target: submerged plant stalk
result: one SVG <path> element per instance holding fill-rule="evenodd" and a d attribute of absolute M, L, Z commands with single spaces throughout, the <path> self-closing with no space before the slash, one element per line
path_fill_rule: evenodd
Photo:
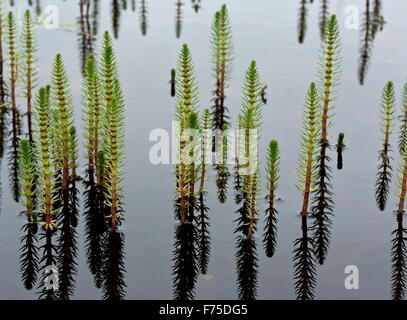
<path fill-rule="evenodd" d="M 377 206 L 382 211 L 385 209 L 388 197 L 392 174 L 391 157 L 390 138 L 392 131 L 392 123 L 394 115 L 394 103 L 395 105 L 394 87 L 393 83 L 389 81 L 383 90 L 382 95 L 382 115 L 383 119 L 382 121 L 383 143 L 382 148 L 379 152 L 379 164 L 377 168 L 376 182 L 375 187 L 376 188 L 375 193 Z"/>

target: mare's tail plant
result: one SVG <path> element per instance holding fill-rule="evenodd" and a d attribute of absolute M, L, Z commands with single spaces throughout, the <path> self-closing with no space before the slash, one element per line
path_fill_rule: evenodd
<path fill-rule="evenodd" d="M 345 150 L 346 146 L 345 142 L 344 141 L 344 133 L 340 132 L 342 133 L 339 133 L 337 142 L 336 146 L 337 154 L 337 168 L 338 170 L 342 170 L 343 166 L 343 151 Z"/>
<path fill-rule="evenodd" d="M 202 129 L 201 152 L 201 164 L 200 181 L 198 195 L 199 195 L 198 212 L 197 220 L 198 238 L 198 264 L 200 272 L 205 275 L 207 272 L 211 248 L 209 227 L 210 229 L 209 216 L 207 213 L 209 209 L 205 204 L 205 182 L 207 175 L 206 160 L 210 154 L 209 149 L 211 144 L 210 123 L 210 113 L 209 109 L 205 109 L 202 116 Z"/>
<path fill-rule="evenodd" d="M 80 54 L 81 68 L 82 73 L 84 72 L 88 56 L 94 52 L 94 43 L 97 38 L 95 33 L 95 29 L 97 30 L 98 1 L 79 1 L 79 7 L 80 13 L 77 24 L 79 29 L 78 34 L 79 50 Z M 91 17 L 90 12 L 90 6 L 93 2 L 93 10 L 96 10 L 96 16 Z M 93 19 L 93 25 L 90 23 Z"/>
<path fill-rule="evenodd" d="M 24 19 L 21 42 L 22 44 L 21 56 L 22 62 L 22 77 L 24 84 L 24 95 L 26 96 L 27 112 L 27 123 L 29 142 L 33 144 L 32 119 L 32 109 L 33 91 L 36 87 L 37 77 L 38 72 L 36 67 L 37 59 L 36 55 L 37 51 L 37 46 L 35 33 L 33 29 L 34 27 L 32 18 L 29 10 L 25 10 Z"/>
<path fill-rule="evenodd" d="M 317 167 L 319 134 L 319 120 L 320 116 L 319 112 L 320 108 L 318 93 L 315 84 L 311 83 L 307 93 L 306 101 L 304 107 L 304 121 L 301 139 L 301 144 L 298 171 L 299 179 L 298 189 L 302 192 L 303 198 L 301 213 L 301 222 L 302 236 L 294 241 L 294 269 L 295 291 L 298 300 L 312 300 L 314 297 L 314 291 L 316 283 L 315 257 L 313 240 L 309 233 L 308 221 L 310 200 L 310 196 L 316 182 L 318 175 L 316 171 Z"/>
<path fill-rule="evenodd" d="M 298 19 L 298 41 L 299 43 L 303 43 L 305 38 L 307 27 L 307 19 L 308 7 L 307 9 L 308 1 L 306 0 L 300 0 L 300 5 Z"/>
<path fill-rule="evenodd" d="M 212 24 L 211 31 L 212 61 L 214 76 L 216 81 L 213 93 L 213 102 L 211 118 L 212 118 L 212 126 L 215 131 L 214 144 L 219 148 L 218 152 L 218 163 L 215 168 L 217 172 L 217 177 L 216 181 L 218 193 L 218 198 L 221 203 L 226 202 L 227 194 L 228 181 L 230 174 L 227 165 L 227 137 L 221 134 L 228 129 L 229 125 L 228 118 L 229 120 L 228 109 L 226 106 L 226 90 L 229 84 L 233 68 L 233 43 L 230 19 L 226 4 L 222 5 L 221 9 L 215 13 Z"/>
<path fill-rule="evenodd" d="M 382 14 L 382 0 L 374 0 L 374 4 L 372 12 L 372 31 L 371 29 L 373 39 L 374 39 L 378 31 L 382 31 L 385 23 L 384 18 Z"/>
<path fill-rule="evenodd" d="M 31 145 L 35 142 L 33 140 L 32 117 L 33 93 L 36 87 L 38 73 L 36 64 L 38 59 L 36 58 L 37 48 L 36 35 L 34 31 L 34 25 L 30 10 L 25 10 L 24 19 L 21 37 L 21 47 L 22 71 L 23 93 L 26 98 L 26 113 L 27 121 L 28 139 Z M 34 175 L 33 191 L 35 191 L 36 184 L 36 180 Z"/>
<path fill-rule="evenodd" d="M 3 10 L 3 2 L 0 2 L 0 98 L 3 104 L 5 102 L 6 94 L 6 88 L 5 69 L 5 62 L 7 62 L 7 59 L 5 57 L 4 45 L 8 32 L 6 24 L 7 20 L 5 18 Z M 2 109 L 6 106 L 1 105 Z"/>
<path fill-rule="evenodd" d="M 372 30 L 373 27 L 372 14 L 370 7 L 370 0 L 365 0 L 366 4 L 365 7 L 365 11 L 361 28 L 361 41 L 359 61 L 358 76 L 360 85 L 363 85 L 366 74 L 371 56 L 373 43 L 374 38 Z"/>
<path fill-rule="evenodd" d="M 330 168 L 329 164 L 330 160 L 328 153 L 330 149 L 330 145 L 328 137 L 328 129 L 331 124 L 332 101 L 334 100 L 335 88 L 338 81 L 340 70 L 340 31 L 336 16 L 332 15 L 325 26 L 324 33 L 321 43 L 321 56 L 319 64 L 319 73 L 321 78 L 319 89 L 322 101 L 322 110 L 320 144 L 320 152 L 317 162 L 317 166 L 318 178 L 316 182 L 315 191 L 313 195 L 312 210 L 313 222 L 312 226 L 315 249 L 318 263 L 323 264 L 326 258 L 330 242 L 332 225 L 331 216 L 333 216 L 333 207 L 332 190 Z"/>
<path fill-rule="evenodd" d="M 212 111 L 213 129 L 223 130 L 225 124 L 228 124 L 228 110 L 224 103 L 226 98 L 225 91 L 231 76 L 233 64 L 233 43 L 230 20 L 226 5 L 223 5 L 220 10 L 216 12 L 212 23 L 211 32 L 212 58 L 213 70 L 216 81 L 214 92 Z"/>
<path fill-rule="evenodd" d="M 383 134 L 383 144 L 381 149 L 379 152 L 379 164 L 377 168 L 376 182 L 375 187 L 376 188 L 375 193 L 377 206 L 382 211 L 385 209 L 388 197 L 392 174 L 391 155 L 390 136 L 392 132 L 392 123 L 394 116 L 395 100 L 394 87 L 393 83 L 389 81 L 383 89 L 381 101 L 382 115 L 383 118 L 381 127 Z"/>
<path fill-rule="evenodd" d="M 3 158 L 4 154 L 6 135 L 6 129 L 8 109 L 7 100 L 7 88 L 5 76 L 5 63 L 7 60 L 5 57 L 4 43 L 5 41 L 5 19 L 3 11 L 3 4 L 4 3 L 0 2 L 0 158 Z"/>
<path fill-rule="evenodd" d="M 84 181 L 85 193 L 84 191 L 85 201 L 84 201 L 85 215 L 86 258 L 89 268 L 93 276 L 96 287 L 100 288 L 102 284 L 102 276 L 101 271 L 103 254 L 102 256 L 103 235 L 105 228 L 103 207 L 98 200 L 103 196 L 101 189 L 98 185 L 97 176 L 103 177 L 103 174 L 97 174 L 100 169 L 101 161 L 99 161 L 99 145 L 101 130 L 101 95 L 100 88 L 101 84 L 97 64 L 92 53 L 88 58 L 83 77 L 82 89 L 83 87 L 82 99 L 84 107 L 84 123 L 85 130 L 84 136 L 86 143 L 86 156 L 87 160 L 86 175 Z"/>
<path fill-rule="evenodd" d="M 110 106 L 106 111 L 105 127 L 104 129 L 106 133 L 104 149 L 105 163 L 106 161 L 105 169 L 106 201 L 107 205 L 110 209 L 110 214 L 106 217 L 111 228 L 114 232 L 121 223 L 121 217 L 123 193 L 123 189 L 122 185 L 123 175 L 122 171 L 124 155 L 123 151 L 124 145 L 124 105 L 122 99 L 114 93 L 114 97 Z M 118 86 L 117 80 L 115 80 L 114 86 Z"/>
<path fill-rule="evenodd" d="M 198 12 L 201 7 L 201 0 L 191 0 L 192 4 L 192 7 L 197 14 Z"/>
<path fill-rule="evenodd" d="M 395 212 L 397 220 L 397 229 L 392 234 L 393 237 L 392 242 L 391 256 L 392 264 L 391 287 L 392 300 L 403 300 L 406 292 L 406 286 L 407 266 L 406 262 L 407 256 L 407 249 L 406 244 L 407 230 L 403 224 L 405 200 L 407 195 L 407 152 L 404 139 L 407 139 L 407 131 L 405 127 L 403 127 L 400 134 L 402 135 L 404 141 L 401 150 L 401 164 L 398 171 L 398 189 L 397 194 L 399 199 L 397 208 Z"/>
<path fill-rule="evenodd" d="M 34 209 L 34 203 L 33 199 L 35 190 L 33 186 L 37 172 L 36 171 L 36 163 L 34 159 L 32 147 L 34 146 L 26 140 L 20 140 L 19 159 L 19 176 L 21 191 L 21 202 L 25 209 L 24 215 L 25 214 L 27 221 L 21 229 L 26 233 L 20 239 L 22 246 L 20 250 L 20 262 L 22 279 L 26 289 L 31 290 L 35 284 L 38 275 L 39 267 L 39 259 L 37 242 L 38 240 L 36 235 L 38 227 L 37 224 L 37 213 Z"/>
<path fill-rule="evenodd" d="M 145 36 L 147 33 L 147 17 L 148 11 L 147 4 L 147 0 L 140 0 L 140 9 L 139 7 L 140 15 L 140 27 L 142 35 Z"/>
<path fill-rule="evenodd" d="M 181 0 L 177 0 L 176 4 L 176 11 L 175 24 L 175 28 L 176 38 L 179 38 L 181 34 L 182 28 L 182 9 L 183 3 Z"/>
<path fill-rule="evenodd" d="M 240 299 L 247 300 L 252 300 L 256 298 L 257 294 L 258 259 L 255 240 L 253 236 L 256 229 L 256 225 L 258 218 L 258 212 L 257 207 L 259 188 L 259 169 L 258 142 L 262 121 L 261 83 L 259 73 L 255 61 L 252 61 L 246 74 L 242 92 L 242 105 L 241 112 L 239 116 L 239 139 L 238 143 L 239 173 L 243 177 L 242 186 L 242 206 L 238 209 L 239 216 L 237 220 L 238 225 L 234 232 L 238 234 L 236 240 L 236 258 L 238 289 L 238 295 Z"/>
<path fill-rule="evenodd" d="M 188 221 L 191 222 L 195 221 L 195 212 L 198 207 L 197 204 L 195 184 L 199 181 L 200 167 L 201 159 L 199 154 L 201 149 L 201 137 L 199 133 L 200 131 L 200 126 L 199 119 L 197 113 L 192 112 L 189 117 L 188 128 L 185 138 L 186 138 L 184 148 L 185 154 L 189 160 L 188 161 L 187 171 L 188 191 Z M 182 156 L 183 160 L 185 158 Z"/>
<path fill-rule="evenodd" d="M 194 296 L 195 284 L 198 274 L 198 265 L 197 260 L 199 251 L 195 247 L 198 242 L 197 231 L 194 213 L 195 209 L 199 207 L 196 203 L 196 197 L 195 184 L 199 179 L 200 169 L 205 173 L 206 167 L 200 168 L 200 163 L 198 148 L 201 148 L 201 140 L 194 135 L 194 132 L 199 132 L 200 127 L 197 114 L 198 96 L 198 88 L 194 73 L 194 68 L 190 51 L 185 43 L 181 49 L 178 59 L 176 78 L 176 119 L 178 124 L 176 133 L 177 163 L 175 166 L 176 182 L 176 217 L 179 221 L 176 231 L 173 255 L 173 265 L 172 269 L 173 281 L 173 297 L 177 300 L 191 300 Z M 206 228 L 205 221 L 202 221 L 201 227 Z M 205 208 L 201 207 L 202 210 L 205 216 Z M 203 184 L 201 190 L 203 195 Z M 186 161 L 187 158 L 192 161 Z"/>
<path fill-rule="evenodd" d="M 69 134 L 74 125 L 73 120 L 73 106 L 69 83 L 64 64 L 61 55 L 57 54 L 54 60 L 52 71 L 52 83 L 51 88 L 52 102 L 55 109 L 54 118 L 54 140 L 60 148 L 60 158 L 59 165 L 61 165 L 62 177 L 60 193 L 61 197 L 61 207 L 59 225 L 61 232 L 58 239 L 58 247 L 59 251 L 58 262 L 58 266 L 60 274 L 59 279 L 59 297 L 64 300 L 70 298 L 74 290 L 74 278 L 76 274 L 77 266 L 76 262 L 77 250 L 76 236 L 77 212 L 71 201 L 72 198 L 70 186 L 72 175 L 75 171 L 72 167 L 75 155 L 75 147 L 72 146 L 72 139 Z"/>
<path fill-rule="evenodd" d="M 194 73 L 194 68 L 190 51 L 187 45 L 184 44 L 179 55 L 176 76 L 176 119 L 178 124 L 177 133 L 177 153 L 178 157 L 176 167 L 177 201 L 178 205 L 177 212 L 177 217 L 181 223 L 186 222 L 189 214 L 189 207 L 194 205 L 188 202 L 189 196 L 195 196 L 189 192 L 193 183 L 190 179 L 192 175 L 188 174 L 196 170 L 191 170 L 191 164 L 184 160 L 182 156 L 184 154 L 189 156 L 189 152 L 192 148 L 187 149 L 186 136 L 185 132 L 189 125 L 191 116 L 196 114 L 198 102 L 198 88 Z"/>
<path fill-rule="evenodd" d="M 325 34 L 325 27 L 329 18 L 329 9 L 328 0 L 321 0 L 321 5 L 320 9 L 319 20 L 320 32 L 321 38 L 324 38 Z"/>
<path fill-rule="evenodd" d="M 249 236 L 253 233 L 257 219 L 256 207 L 255 195 L 258 191 L 258 169 L 259 165 L 258 152 L 258 142 L 262 121 L 262 114 L 261 87 L 260 76 L 255 61 L 252 61 L 246 74 L 243 89 L 241 114 L 239 116 L 239 130 L 238 134 L 239 138 L 238 145 L 239 152 L 238 156 L 239 160 L 239 173 L 242 177 L 242 192 L 243 204 L 239 211 L 241 215 L 239 219 L 239 226 L 237 230 L 242 231 L 244 235 Z"/>
<path fill-rule="evenodd" d="M 400 129 L 400 133 L 398 141 L 399 150 L 401 155 L 404 151 L 405 147 L 407 144 L 407 139 L 404 133 L 407 129 L 407 82 L 406 82 L 403 87 L 402 96 L 402 112 L 403 110 L 402 119 L 402 124 Z"/>
<path fill-rule="evenodd" d="M 119 0 L 113 0 L 112 3 L 112 26 L 113 34 L 115 39 L 118 39 L 119 35 L 120 24 L 121 12 L 122 8 Z"/>
<path fill-rule="evenodd" d="M 39 211 L 39 217 L 43 226 L 43 233 L 41 238 L 45 240 L 45 244 L 40 248 L 44 251 L 41 260 L 41 271 L 44 275 L 42 281 L 39 285 L 41 292 L 40 298 L 49 299 L 56 299 L 56 294 L 57 284 L 50 282 L 53 276 L 57 276 L 56 263 L 56 247 L 52 238 L 56 231 L 55 207 L 56 197 L 58 195 L 55 191 L 55 181 L 53 180 L 55 167 L 50 152 L 51 148 L 51 143 L 53 120 L 50 97 L 50 85 L 44 88 L 40 88 L 36 96 L 34 105 L 35 127 L 36 141 L 40 154 L 39 158 L 38 183 L 39 186 L 37 190 L 40 192 Z"/>
<path fill-rule="evenodd" d="M 18 55 L 16 45 L 16 35 L 17 31 L 16 26 L 16 22 L 13 13 L 9 11 L 7 21 L 7 34 L 8 54 L 9 72 L 10 92 L 12 115 L 11 147 L 9 154 L 10 181 L 13 199 L 18 203 L 20 196 L 20 191 L 18 181 L 18 167 L 19 161 L 18 157 L 19 141 L 19 136 L 21 132 L 20 111 L 18 110 L 16 98 L 17 94 L 18 68 Z"/>
<path fill-rule="evenodd" d="M 173 271 L 172 269 L 173 279 L 173 291 L 174 299 L 179 300 L 189 300 L 194 298 L 195 292 L 195 285 L 200 267 L 206 268 L 206 262 L 208 251 L 208 243 L 201 243 L 202 239 L 207 241 L 207 234 L 205 228 L 207 228 L 206 221 L 200 220 L 205 218 L 205 213 L 206 209 L 204 204 L 196 201 L 194 185 L 197 182 L 200 169 L 197 164 L 201 162 L 201 158 L 199 158 L 196 151 L 202 147 L 201 141 L 194 136 L 186 135 L 184 150 L 184 154 L 189 156 L 191 160 L 186 170 L 187 192 L 188 212 L 186 221 L 179 224 L 176 230 L 176 240 L 174 246 Z M 192 132 L 199 132 L 199 126 L 197 114 L 192 112 L 189 117 L 188 129 L 193 130 Z M 199 218 L 195 218 L 195 210 L 199 208 Z M 204 233 L 200 234 L 202 227 Z M 199 222 L 198 226 L 195 222 Z M 204 216 L 202 218 L 202 211 Z M 200 231 L 197 227 L 200 227 Z"/>
<path fill-rule="evenodd" d="M 241 134 L 240 130 L 237 130 L 235 138 L 235 155 L 234 176 L 234 182 L 235 198 L 235 202 L 236 204 L 240 204 L 243 198 L 242 192 L 243 178 L 239 171 L 240 171 L 240 159 L 239 161 L 240 148 L 239 141 L 241 141 Z M 240 116 L 238 120 L 237 127 L 238 129 L 241 128 L 241 123 Z"/>
<path fill-rule="evenodd" d="M 374 2 L 373 11 L 371 5 L 371 0 L 365 0 L 365 10 L 363 19 L 363 23 L 361 25 L 361 31 L 359 64 L 358 73 L 359 83 L 363 85 L 369 65 L 372 53 L 373 48 L 373 44 L 378 31 L 382 31 L 384 23 L 383 17 L 381 14 L 381 0 L 375 0 Z"/>
<path fill-rule="evenodd" d="M 78 195 L 78 190 L 76 184 L 77 181 L 81 180 L 81 178 L 78 174 L 77 169 L 78 171 L 78 138 L 76 128 L 74 125 L 69 128 L 69 152 L 70 180 L 69 191 L 70 197 L 70 208 L 72 212 L 71 217 L 71 223 L 72 227 L 76 228 L 78 224 L 78 214 L 79 216 L 78 209 L 79 202 Z"/>
<path fill-rule="evenodd" d="M 104 246 L 103 259 L 104 263 L 102 272 L 103 284 L 102 283 L 103 298 L 107 300 L 120 300 L 124 299 L 126 289 L 126 285 L 124 281 L 125 270 L 124 255 L 124 234 L 119 228 L 122 222 L 123 206 L 123 165 L 124 157 L 125 107 L 118 72 L 116 58 L 109 33 L 105 32 L 101 58 L 101 73 L 103 109 L 104 114 L 102 122 L 103 128 L 103 153 L 99 152 L 98 169 L 99 173 L 104 175 L 99 177 L 103 181 L 104 201 L 105 201 L 103 211 L 105 214 L 106 224 L 109 228 L 105 234 L 103 248 Z"/>
<path fill-rule="evenodd" d="M 217 156 L 217 163 L 215 167 L 217 174 L 216 180 L 217 192 L 217 196 L 220 203 L 225 203 L 227 199 L 228 181 L 230 174 L 228 166 L 228 125 L 224 124 L 222 132 L 223 133 L 221 137 L 218 137 L 217 142 L 219 146 Z"/>
<path fill-rule="evenodd" d="M 195 245 L 197 241 L 196 226 L 192 223 L 184 223 L 180 222 L 176 228 L 175 233 L 175 240 L 173 254 L 173 264 L 172 268 L 173 284 L 173 299 L 182 301 L 191 300 L 195 297 L 195 285 L 199 272 L 197 261 L 197 251 Z"/>
<path fill-rule="evenodd" d="M 276 191 L 278 187 L 279 174 L 280 168 L 280 155 L 278 143 L 276 140 L 272 140 L 269 144 L 267 152 L 267 163 L 266 167 L 267 179 L 267 191 L 268 189 L 267 202 L 266 217 L 265 222 L 266 222 L 264 231 L 263 236 L 263 244 L 267 257 L 272 257 L 275 252 L 277 240 L 277 223 L 278 219 L 277 216 L 278 212 L 275 206 L 276 195 Z"/>
<path fill-rule="evenodd" d="M 172 98 L 173 97 L 176 95 L 176 80 L 175 82 L 176 75 L 176 71 L 175 69 L 171 69 L 171 77 L 170 84 L 171 88 L 170 92 Z"/>

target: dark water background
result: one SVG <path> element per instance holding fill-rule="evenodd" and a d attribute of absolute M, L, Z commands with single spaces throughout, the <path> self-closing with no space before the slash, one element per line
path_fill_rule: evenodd
<path fill-rule="evenodd" d="M 263 165 L 266 146 L 271 139 L 279 140 L 281 151 L 281 180 L 278 194 L 282 199 L 277 205 L 279 216 L 277 254 L 271 259 L 266 258 L 258 238 L 259 258 L 259 299 L 293 299 L 292 241 L 299 236 L 301 195 L 295 186 L 302 110 L 305 92 L 310 82 L 315 81 L 320 37 L 319 30 L 320 0 L 308 5 L 307 28 L 304 44 L 298 43 L 299 0 L 226 0 L 222 2 L 201 0 L 201 8 L 195 13 L 189 0 L 183 0 L 181 37 L 177 39 L 175 33 L 176 1 L 146 0 L 146 35 L 142 36 L 140 7 L 143 1 L 137 0 L 135 13 L 131 9 L 131 0 L 127 0 L 128 8 L 120 13 L 118 37 L 114 42 L 118 58 L 127 111 L 127 153 L 125 185 L 125 205 L 126 219 L 123 229 L 126 235 L 127 299 L 167 299 L 172 297 L 171 259 L 175 223 L 172 206 L 175 185 L 172 165 L 153 166 L 149 161 L 148 154 L 153 143 L 147 139 L 151 130 L 158 128 L 171 129 L 175 103 L 169 94 L 170 69 L 174 67 L 182 43 L 189 43 L 192 52 L 199 84 L 201 110 L 209 106 L 214 83 L 212 76 L 209 39 L 212 16 L 222 3 L 227 3 L 230 12 L 235 49 L 235 66 L 230 87 L 226 93 L 232 119 L 236 119 L 241 104 L 240 93 L 245 71 L 253 58 L 257 61 L 263 82 L 269 85 L 269 102 L 264 109 L 264 126 L 260 146 Z M 386 212 L 379 212 L 374 202 L 374 186 L 378 151 L 381 145 L 380 118 L 380 93 L 387 80 L 395 81 L 400 111 L 401 88 L 407 76 L 406 44 L 407 24 L 405 18 L 407 2 L 395 0 L 382 1 L 385 28 L 377 34 L 372 49 L 372 55 L 364 86 L 359 85 L 358 70 L 361 30 L 347 30 L 344 26 L 346 5 L 356 5 L 362 15 L 365 10 L 365 0 L 330 0 L 329 13 L 337 13 L 342 32 L 343 71 L 335 105 L 334 125 L 330 130 L 331 139 L 335 142 L 338 132 L 344 132 L 347 148 L 344 154 L 344 169 L 333 173 L 335 212 L 332 243 L 326 264 L 317 268 L 318 277 L 316 299 L 388 299 L 390 295 L 390 235 L 396 224 L 392 211 L 397 203 L 393 183 Z M 231 188 L 227 204 L 217 202 L 214 175 L 212 170 L 207 185 L 211 222 L 212 254 L 207 275 L 197 280 L 196 299 L 236 299 L 236 292 L 234 223 L 236 206 Z M 77 23 L 80 13 L 78 1 L 40 1 L 42 7 L 51 4 L 59 7 L 61 28 L 55 32 L 38 28 L 40 84 L 45 85 L 49 79 L 51 62 L 55 53 L 62 53 L 70 78 L 76 109 L 76 124 L 81 128 L 80 103 L 81 74 L 80 69 L 80 38 Z M 20 280 L 18 254 L 23 218 L 17 215 L 22 208 L 11 199 L 7 180 L 8 170 L 3 162 L 0 229 L 0 299 L 37 299 L 36 291 L 25 291 Z M 80 224 L 78 271 L 74 299 L 100 299 L 100 293 L 94 286 L 84 258 L 82 228 Z M 112 0 L 100 1 L 99 36 L 106 30 L 112 30 Z M 359 268 L 360 290 L 346 290 L 344 284 L 346 265 L 355 265 Z M 16 1 L 13 11 L 25 7 L 27 1 Z M 392 143 L 397 144 L 393 134 Z"/>

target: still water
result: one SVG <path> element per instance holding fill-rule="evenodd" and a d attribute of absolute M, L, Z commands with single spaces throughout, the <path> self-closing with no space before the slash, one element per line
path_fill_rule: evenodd
<path fill-rule="evenodd" d="M 348 6 L 357 6 L 362 23 L 367 1 L 373 9 L 375 1 L 355 0 L 306 1 L 294 0 L 225 0 L 221 2 L 205 0 L 184 2 L 159 0 L 115 1 L 99 1 L 99 10 L 90 23 L 98 38 L 89 40 L 97 45 L 104 30 L 114 31 L 117 56 L 126 105 L 126 135 L 125 220 L 123 230 L 126 236 L 125 252 L 127 299 L 170 299 L 172 295 L 172 256 L 175 222 L 172 209 L 175 183 L 172 165 L 151 165 L 148 151 L 154 143 L 148 140 L 152 129 L 162 128 L 170 131 L 176 103 L 169 93 L 170 70 L 176 66 L 177 55 L 183 43 L 189 43 L 196 69 L 201 110 L 210 106 L 214 84 L 211 68 L 210 27 L 213 15 L 223 2 L 227 4 L 230 13 L 235 50 L 234 69 L 230 85 L 226 92 L 231 119 L 235 119 L 241 107 L 240 91 L 246 70 L 251 60 L 256 60 L 264 83 L 268 84 L 268 101 L 263 114 L 264 123 L 260 145 L 261 160 L 264 165 L 266 147 L 271 139 L 279 140 L 281 152 L 281 176 L 277 206 L 279 213 L 277 250 L 273 258 L 267 258 L 263 251 L 260 235 L 262 231 L 265 205 L 259 209 L 260 221 L 257 242 L 259 262 L 258 299 L 294 299 L 292 251 L 293 242 L 300 234 L 301 193 L 296 189 L 297 178 L 296 171 L 305 91 L 311 81 L 315 81 L 320 39 L 321 8 L 326 4 L 328 12 L 337 14 L 342 34 L 342 75 L 335 102 L 334 124 L 328 133 L 334 142 L 339 132 L 344 132 L 347 148 L 344 153 L 344 167 L 342 171 L 333 170 L 335 210 L 331 245 L 326 263 L 317 267 L 316 299 L 390 299 L 391 233 L 397 226 L 393 212 L 397 203 L 393 182 L 386 211 L 380 212 L 375 205 L 374 190 L 378 151 L 381 145 L 380 116 L 380 93 L 387 80 L 394 80 L 400 111 L 401 88 L 406 80 L 407 68 L 405 37 L 407 30 L 405 18 L 407 3 L 395 0 L 382 1 L 383 28 L 369 45 L 370 58 L 362 86 L 360 76 L 361 47 L 364 43 L 363 29 L 345 29 Z M 216 198 L 215 170 L 211 170 L 207 184 L 212 249 L 207 275 L 198 277 L 195 299 L 237 299 L 234 229 L 237 209 L 231 182 L 227 201 L 221 205 Z M 38 29 L 40 84 L 45 86 L 49 82 L 51 62 L 55 54 L 62 53 L 71 83 L 76 111 L 76 124 L 80 129 L 81 61 L 85 41 L 78 22 L 86 9 L 80 8 L 79 1 L 34 0 L 32 10 L 36 12 L 36 6 L 56 5 L 59 10 L 60 29 L 54 30 Z M 37 299 L 36 290 L 24 290 L 19 273 L 19 241 L 23 219 L 18 214 L 23 208 L 12 200 L 8 184 L 8 170 L 3 160 L 0 229 L 0 299 Z M 74 299 L 101 299 L 100 290 L 95 288 L 86 263 L 83 244 L 83 225 L 79 224 L 79 254 Z M 345 289 L 345 269 L 349 264 L 359 268 L 359 290 Z M 307 10 L 305 35 L 300 35 L 299 26 L 303 1 Z M 16 1 L 11 10 L 17 12 L 26 6 L 26 1 Z M 7 0 L 6 9 L 11 8 Z"/>

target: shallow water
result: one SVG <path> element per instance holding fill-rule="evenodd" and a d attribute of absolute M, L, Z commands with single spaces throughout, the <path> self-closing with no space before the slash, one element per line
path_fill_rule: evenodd
<path fill-rule="evenodd" d="M 195 13 L 190 1 L 183 0 L 181 37 L 176 39 L 175 2 L 146 0 L 146 34 L 142 35 L 140 7 L 143 1 L 138 0 L 134 13 L 128 0 L 128 9 L 121 11 L 117 38 L 114 43 L 118 58 L 126 105 L 126 133 L 127 147 L 125 203 L 126 220 L 123 225 L 125 235 L 127 299 L 170 299 L 172 295 L 171 260 L 175 223 L 172 206 L 175 185 L 172 165 L 152 165 L 149 160 L 149 149 L 154 143 L 149 141 L 149 133 L 155 128 L 164 128 L 170 132 L 175 103 L 169 94 L 170 69 L 174 67 L 182 43 L 188 43 L 192 52 L 199 84 L 201 110 L 210 106 L 214 83 L 210 66 L 209 34 L 212 17 L 221 4 L 213 1 L 201 0 L 201 8 Z M 346 6 L 356 5 L 362 15 L 365 10 L 365 0 L 330 0 L 329 13 L 337 13 L 342 32 L 343 71 L 335 105 L 334 123 L 328 134 L 334 142 L 339 132 L 344 132 L 347 148 L 344 154 L 344 167 L 342 171 L 333 170 L 335 213 L 331 246 L 326 264 L 317 267 L 316 299 L 390 299 L 390 239 L 397 222 L 392 212 L 397 202 L 393 182 L 386 211 L 381 213 L 375 205 L 374 190 L 378 151 L 381 145 L 380 116 L 380 93 L 387 80 L 394 80 L 399 105 L 407 68 L 405 38 L 406 31 L 405 16 L 407 3 L 394 0 L 382 1 L 385 26 L 377 35 L 372 48 L 370 65 L 363 86 L 359 85 L 358 74 L 360 30 L 349 30 L 344 27 Z M 226 94 L 232 119 L 236 119 L 241 104 L 240 95 L 244 74 L 251 60 L 257 60 L 262 80 L 269 85 L 268 101 L 263 114 L 264 125 L 260 145 L 262 164 L 265 159 L 265 149 L 271 139 L 279 140 L 281 151 L 281 179 L 278 195 L 283 199 L 277 203 L 279 215 L 277 252 L 273 258 L 266 258 L 258 235 L 259 274 L 258 299 L 294 299 L 292 245 L 300 232 L 300 218 L 301 195 L 295 186 L 304 94 L 310 82 L 315 81 L 320 37 L 319 32 L 320 0 L 308 5 L 307 27 L 304 43 L 298 43 L 298 23 L 300 0 L 266 0 L 225 0 L 230 12 L 235 48 L 235 65 L 231 82 Z M 236 299 L 235 250 L 234 230 L 237 207 L 233 200 L 233 188 L 229 190 L 228 202 L 221 204 L 216 199 L 215 173 L 212 169 L 207 185 L 207 204 L 211 221 L 212 253 L 207 276 L 199 276 L 196 288 L 196 299 Z M 62 52 L 70 79 L 76 108 L 77 124 L 80 128 L 80 89 L 81 85 L 80 38 L 76 24 L 81 11 L 77 2 L 40 1 L 42 8 L 51 3 L 59 7 L 61 28 L 54 31 L 38 28 L 40 85 L 48 83 L 53 55 Z M 2 177 L 2 197 L 0 223 L 0 299 L 34 299 L 36 290 L 26 291 L 20 280 L 18 257 L 20 230 L 24 220 L 17 215 L 22 208 L 11 199 L 7 178 L 8 170 L 3 160 Z M 82 229 L 80 224 L 79 255 L 74 299 L 100 299 L 100 291 L 94 287 L 84 256 Z M 112 30 L 111 1 L 100 1 L 98 41 L 104 30 Z M 344 269 L 348 264 L 359 267 L 359 290 L 346 290 Z M 265 205 L 259 212 L 263 219 Z M 258 231 L 264 227 L 262 219 Z"/>

